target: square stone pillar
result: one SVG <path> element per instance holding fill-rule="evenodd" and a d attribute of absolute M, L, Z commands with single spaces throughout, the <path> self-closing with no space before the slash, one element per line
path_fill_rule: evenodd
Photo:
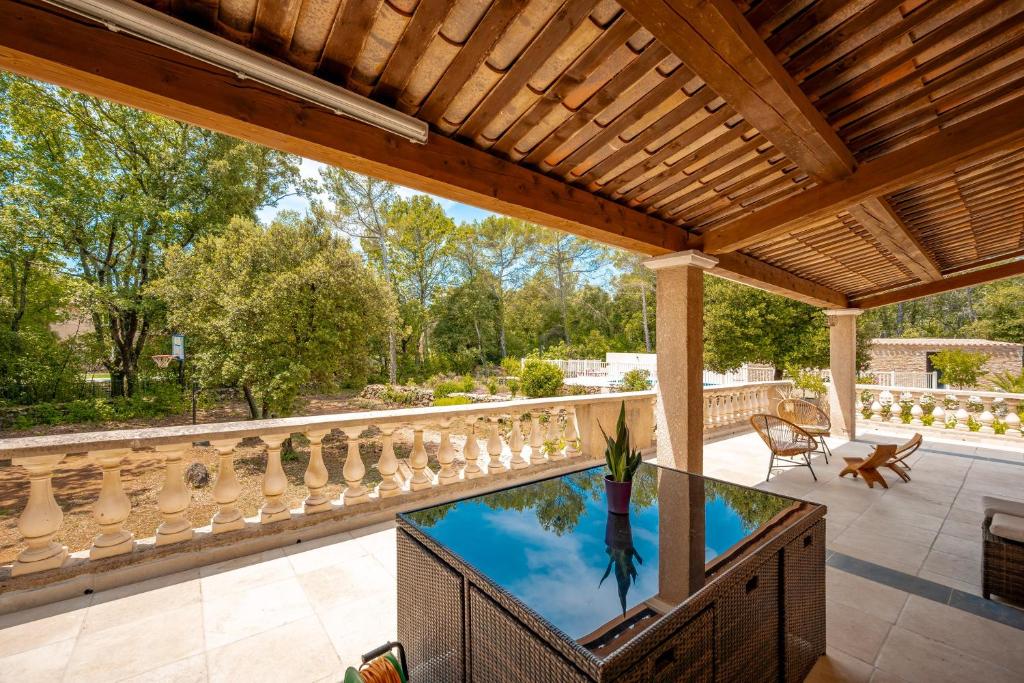
<path fill-rule="evenodd" d="M 715 266 L 719 260 L 698 251 L 690 250 L 647 260 L 644 265 L 657 273 L 657 362 L 658 398 L 656 410 L 657 451 L 659 464 L 699 474 L 703 471 L 703 281 L 704 271 Z"/>
<path fill-rule="evenodd" d="M 857 374 L 856 361 L 856 321 L 863 309 L 831 309 L 826 311 L 829 327 L 831 380 L 828 391 L 832 434 L 854 440 L 856 436 L 856 378 Z"/>

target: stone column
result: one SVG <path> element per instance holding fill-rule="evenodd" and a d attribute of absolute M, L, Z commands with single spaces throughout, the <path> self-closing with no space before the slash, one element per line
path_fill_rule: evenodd
<path fill-rule="evenodd" d="M 657 356 L 658 400 L 656 411 L 658 463 L 699 474 L 703 468 L 703 283 L 704 271 L 715 266 L 719 260 L 698 251 L 690 250 L 647 260 L 644 265 L 657 272 Z"/>
<path fill-rule="evenodd" d="M 862 313 L 862 309 L 828 309 L 826 313 L 829 327 L 831 380 L 829 384 L 829 405 L 833 436 L 839 436 L 854 440 L 856 436 L 856 378 L 857 374 L 856 361 L 856 317 Z"/>
<path fill-rule="evenodd" d="M 28 547 L 19 554 L 12 568 L 12 576 L 59 568 L 68 556 L 68 548 L 54 540 L 62 525 L 63 513 L 55 499 L 52 483 L 54 469 L 65 459 L 63 454 L 19 457 L 12 458 L 12 465 L 22 466 L 28 471 L 30 488 L 27 504 L 19 519 L 18 527 Z"/>

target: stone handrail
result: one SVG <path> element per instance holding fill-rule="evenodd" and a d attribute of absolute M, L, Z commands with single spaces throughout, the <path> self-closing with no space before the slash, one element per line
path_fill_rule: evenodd
<path fill-rule="evenodd" d="M 1024 410 L 1024 394 L 956 389 L 932 390 L 909 387 L 857 384 L 857 409 L 859 417 L 870 421 L 954 430 L 962 432 L 975 431 L 984 434 L 1018 438 L 1022 436 L 1020 411 Z M 930 403 L 925 397 L 932 397 Z"/>
<path fill-rule="evenodd" d="M 704 431 L 708 434 L 734 430 L 738 427 L 748 426 L 750 417 L 759 413 L 767 413 L 774 414 L 774 407 L 778 401 L 781 391 L 792 386 L 790 381 L 770 381 L 764 382 L 716 387 L 705 387 L 704 392 Z"/>
<path fill-rule="evenodd" d="M 132 553 L 137 548 L 133 534 L 124 528 L 133 509 L 122 482 L 122 469 L 131 459 L 160 459 L 164 468 L 163 485 L 156 499 L 162 522 L 156 531 L 155 546 L 190 542 L 197 534 L 186 516 L 192 497 L 184 482 L 184 453 L 196 442 L 207 442 L 218 452 L 218 469 L 212 492 L 219 509 L 201 535 L 215 535 L 243 529 L 248 525 L 266 526 L 298 516 L 347 509 L 366 503 L 509 471 L 526 470 L 548 462 L 597 455 L 599 425 L 613 428 L 621 402 L 625 402 L 636 448 L 648 448 L 652 444 L 655 391 L 554 398 L 184 426 L 98 432 L 0 440 L 0 460 L 8 458 L 28 473 L 29 499 L 17 525 L 27 546 L 10 569 L 12 577 L 61 567 L 69 560 L 68 548 L 55 541 L 64 517 L 54 495 L 53 475 L 69 455 L 85 455 L 77 462 L 99 466 L 103 482 L 92 512 L 100 530 L 87 554 L 90 561 Z M 234 451 L 242 440 L 257 437 L 266 445 L 267 459 L 262 481 L 263 503 L 257 520 L 247 521 L 238 506 L 241 489 L 234 470 Z M 301 510 L 291 511 L 285 497 L 288 484 L 281 462 L 282 444 L 293 434 L 303 434 L 310 442 L 310 456 L 304 479 L 308 493 Z M 348 436 L 343 470 L 344 486 L 340 499 L 332 501 L 324 493 L 329 479 L 322 452 L 324 437 L 334 429 Z M 370 490 L 360 447 L 364 432 L 372 426 L 381 431 L 381 454 L 377 465 L 382 481 Z M 414 441 L 405 472 L 401 473 L 392 438 L 397 429 L 411 429 Z M 424 443 L 425 431 L 439 436 L 438 450 L 432 464 Z M 453 432 L 466 437 L 461 450 L 465 466 L 457 467 Z"/>

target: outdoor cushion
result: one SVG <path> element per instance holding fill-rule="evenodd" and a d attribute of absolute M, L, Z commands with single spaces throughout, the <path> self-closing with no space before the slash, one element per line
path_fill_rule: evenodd
<path fill-rule="evenodd" d="M 1019 517 L 1003 513 L 996 513 L 992 518 L 990 526 L 990 532 L 994 535 L 1006 539 L 1019 542 L 1024 543 L 1024 517 Z"/>
<path fill-rule="evenodd" d="M 1003 514 L 1024 518 L 1024 502 L 1011 501 L 991 496 L 983 496 L 982 501 L 985 517 L 991 517 L 997 513 L 1005 513 Z"/>

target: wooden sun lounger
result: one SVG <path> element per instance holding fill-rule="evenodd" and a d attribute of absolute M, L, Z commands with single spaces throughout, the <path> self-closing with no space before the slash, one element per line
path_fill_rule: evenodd
<path fill-rule="evenodd" d="M 888 484 L 879 472 L 877 468 L 888 466 L 895 456 L 897 451 L 897 446 L 893 444 L 881 444 L 876 446 L 874 450 L 867 458 L 853 457 L 844 457 L 847 466 L 840 472 L 840 477 L 850 473 L 856 478 L 860 476 L 871 489 L 877 481 L 884 488 L 888 488 Z"/>

